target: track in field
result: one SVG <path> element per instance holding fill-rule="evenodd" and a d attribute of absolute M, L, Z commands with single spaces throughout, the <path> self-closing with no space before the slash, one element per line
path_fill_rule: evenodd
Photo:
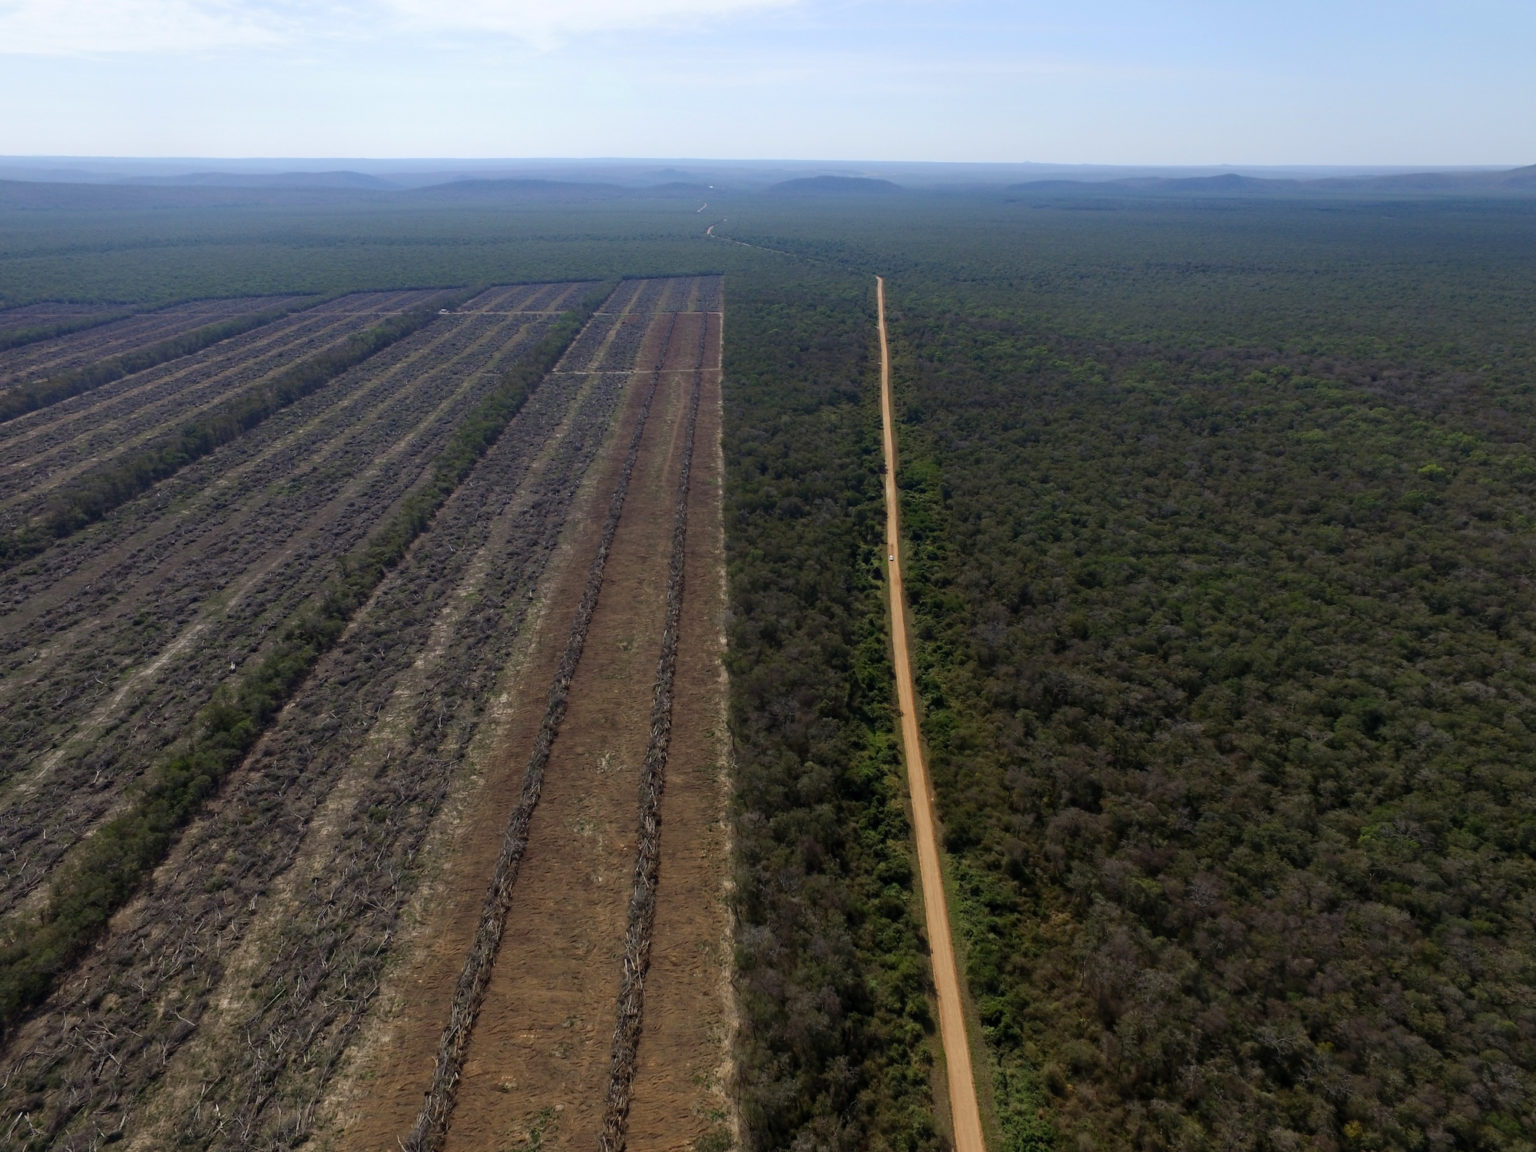
<path fill-rule="evenodd" d="M 118 916 L 111 935 L 0 1054 L 0 1129 L 37 1130 L 36 1147 L 85 1148 L 116 1132 L 132 1147 L 284 1147 L 319 1126 L 342 1133 L 377 1034 L 394 1026 L 377 1010 L 399 992 L 381 986 L 390 959 L 419 954 L 427 899 L 453 873 L 440 867 L 418 888 L 424 860 L 449 861 L 469 803 L 490 778 L 488 751 L 516 709 L 516 668 L 531 666 L 584 530 L 583 507 L 608 470 L 615 425 L 634 414 L 629 379 L 608 372 L 553 372 L 320 665 L 206 816 L 192 825 L 146 892 Z M 224 461 L 135 503 L 121 525 L 95 525 L 51 562 L 76 591 L 27 616 L 50 588 L 48 571 L 28 569 L 32 595 L 12 600 L 13 615 L 45 630 L 49 619 L 87 634 L 95 617 L 78 604 L 95 587 L 122 589 L 107 611 L 122 638 L 159 579 L 198 554 L 218 558 L 225 583 L 186 588 L 178 614 L 142 652 L 160 654 L 192 632 L 179 654 L 217 669 L 223 637 L 247 637 L 278 609 L 255 609 L 268 584 L 321 565 L 331 538 L 382 515 L 387 467 L 372 481 L 358 475 L 382 442 L 363 430 L 400 419 L 404 395 L 443 398 L 445 374 L 466 387 L 476 337 L 489 344 L 581 293 L 579 284 L 477 301 L 432 326 L 351 373 L 254 432 Z M 719 834 L 720 778 L 702 769 L 691 775 L 701 842 Z M 274 539 L 263 501 L 284 492 L 312 529 Z M 706 387 L 699 434 L 718 437 L 718 370 Z M 724 1019 L 718 965 L 702 981 L 705 1016 Z M 462 373 L 412 375 L 410 345 L 427 365 L 458 353 Z M 704 891 L 718 897 L 724 849 L 710 848 Z M 724 917 L 716 899 L 706 941 L 723 962 Z M 125 704 L 106 732 L 129 732 L 148 709 Z M 713 1072 L 725 1051 L 718 1024 L 698 1065 Z M 272 574 L 238 596 L 223 592 L 267 565 Z M 719 502 L 695 465 L 694 499 Z M 134 688 L 152 697 L 170 664 Z M 403 462 L 431 458 L 426 444 L 401 454 Z M 96 715 L 113 697 L 99 693 L 84 709 Z M 73 664 L 55 655 L 55 675 L 66 680 Z M 309 475 L 300 462 L 331 452 Z M 702 675 L 719 678 L 718 650 Z M 308 504 L 291 494 L 323 487 Z M 628 836 L 638 811 L 631 785 Z M 24 773 L 0 797 L 23 791 Z M 682 1088 L 700 1096 L 687 1071 Z"/>

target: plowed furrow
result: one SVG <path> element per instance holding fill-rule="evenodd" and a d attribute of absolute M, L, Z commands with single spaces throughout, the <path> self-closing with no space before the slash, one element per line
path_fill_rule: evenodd
<path fill-rule="evenodd" d="M 185 371 L 166 395 L 158 389 L 146 389 L 127 401 L 120 412 L 58 429 L 20 446 L 15 453 L 0 453 L 0 520 L 12 527 L 41 510 L 47 495 L 89 470 L 101 467 L 221 404 L 239 389 L 252 385 L 306 358 L 337 347 L 365 326 L 349 316 L 302 334 L 259 357 L 231 357 L 223 363 L 198 362 L 196 369 Z"/>
<path fill-rule="evenodd" d="M 474 1148 L 505 1141 L 543 1109 L 561 1108 L 560 1140 L 582 1143 L 597 1139 L 608 1067 L 629 883 L 635 852 L 636 790 L 649 735 L 647 702 L 661 648 L 672 505 L 683 451 L 688 370 L 693 364 L 696 341 L 674 315 L 666 318 L 667 336 L 655 403 L 609 562 L 609 573 L 592 617 L 583 660 L 569 686 L 567 715 L 544 774 L 538 806 L 521 829 L 522 861 L 510 898 L 499 956 L 487 977 L 483 1004 L 465 1048 L 457 1103 L 443 1148 Z"/>
<path fill-rule="evenodd" d="M 406 1148 L 434 1148 L 440 1145 L 453 1109 L 474 1025 L 489 986 L 528 837 L 530 823 L 537 807 L 550 754 L 568 710 L 571 688 L 585 646 L 644 437 L 659 375 L 658 371 L 643 400 L 624 463 L 610 499 L 608 513 L 538 731 L 524 771 L 520 800 L 507 826 L 476 931 L 455 990 L 428 1095 Z"/>
<path fill-rule="evenodd" d="M 0 424 L 0 460 L 9 469 L 49 444 L 67 437 L 75 429 L 88 426 L 94 420 L 117 417 L 142 402 L 146 395 L 174 389 L 209 372 L 291 348 L 298 339 L 351 319 L 304 311 L 198 352 L 133 374 Z"/>
<path fill-rule="evenodd" d="M 629 907 L 608 1083 L 599 1136 L 601 1152 L 620 1152 L 624 1143 L 644 1008 L 645 984 L 650 962 L 661 854 L 660 810 L 672 733 L 673 697 L 684 588 L 690 481 L 700 396 L 699 372 L 694 373 L 683 435 L 666 586 L 666 611 L 652 700 L 650 736 L 640 774 L 637 849 Z M 703 362 L 704 330 L 699 324 L 699 364 Z"/>
<path fill-rule="evenodd" d="M 259 650 L 252 642 L 275 627 L 329 574 L 335 556 L 354 544 L 401 493 L 440 446 L 454 419 L 480 394 L 472 374 L 440 398 L 434 390 L 419 387 L 383 398 L 361 426 L 340 428 L 346 414 L 332 413 L 325 448 L 359 440 L 352 471 L 294 478 L 286 501 L 270 501 L 259 491 L 222 521 L 222 542 L 201 542 L 228 560 L 226 582 L 156 655 L 133 656 L 142 632 L 126 614 L 139 611 L 132 601 L 122 604 L 115 633 L 97 616 L 82 623 L 82 645 L 54 644 L 61 655 L 52 677 L 41 676 L 29 665 L 10 678 L 20 690 L 48 695 L 102 674 L 128 678 L 82 715 L 73 733 L 60 742 L 57 709 L 30 716 L 40 747 L 27 743 L 26 715 L 9 714 L 4 725 L 16 762 L 41 756 L 25 777 L 3 795 L 7 819 L 0 827 L 0 861 L 0 909 L 35 887 L 79 835 L 109 811 L 120 789 L 211 693 L 220 679 Z M 435 378 L 450 376 L 456 363 L 493 339 L 494 329 L 459 357 L 444 357 L 441 336 L 385 376 L 398 377 L 393 393 L 409 383 L 413 360 L 436 359 Z M 160 565 L 160 579 L 173 584 L 183 570 L 170 561 Z M 378 510 L 343 528 L 349 509 L 360 505 Z M 211 572 L 203 571 L 188 591 L 205 596 Z M 48 840 L 40 838 L 43 824 L 51 825 Z M 295 504 L 301 499 L 307 506 L 307 519 Z"/>
<path fill-rule="evenodd" d="M 699 373 L 700 399 L 689 499 L 687 552 L 665 788 L 660 807 L 662 855 L 644 990 L 644 1013 L 631 1086 L 624 1145 L 631 1152 L 655 1152 L 691 1147 L 703 1137 L 730 1132 L 729 1056 L 732 1013 L 730 922 L 725 900 L 728 847 L 725 834 L 728 744 L 725 713 L 724 652 L 725 593 L 722 506 L 720 314 L 706 316 L 706 367 Z"/>
<path fill-rule="evenodd" d="M 137 315 L 90 329 L 0 353 L 0 388 L 37 379 L 141 348 L 219 321 L 290 304 L 302 297 L 261 297 L 199 302 Z"/>
<path fill-rule="evenodd" d="M 284 1073 L 273 1055 L 302 1037 L 301 1057 L 315 1053 L 317 1030 L 336 1025 L 338 1014 L 365 1006 L 388 925 L 375 934 L 373 919 L 402 900 L 401 870 L 408 866 L 449 770 L 443 754 L 471 730 L 484 698 L 476 683 L 494 672 L 503 614 L 523 611 L 528 584 L 559 530 L 568 493 L 595 449 L 596 436 L 563 436 L 537 492 L 505 526 L 507 550 L 524 564 L 485 564 L 482 584 L 464 586 L 466 572 L 506 501 L 559 423 L 574 389 L 538 393 L 474 475 L 398 572 L 389 578 L 284 714 L 216 809 L 189 832 L 144 899 L 123 916 L 124 928 L 61 991 L 50 1011 L 29 1025 L 19 1076 L 62 1077 L 74 1090 L 56 1095 L 50 1121 L 57 1138 L 74 1127 L 77 1141 L 120 1119 L 115 1109 L 151 1085 L 194 1030 L 181 1021 L 203 1021 L 223 973 L 241 946 L 266 893 L 301 853 L 307 836 L 330 837 L 343 859 L 321 860 L 316 887 L 300 893 L 281 918 L 303 923 L 296 938 L 251 942 L 272 970 L 257 977 L 269 988 L 231 1018 L 238 1052 L 218 1052 L 218 1089 L 203 1109 L 160 1119 L 184 1135 L 153 1146 L 208 1146 L 239 1139 L 232 1117 L 244 1110 L 248 1132 L 260 1127 L 265 1092 Z M 458 602 L 462 614 L 439 649 L 439 665 L 421 673 L 416 696 L 399 693 L 418 656 L 430 648 L 436 618 L 420 606 Z M 340 814 L 340 830 L 313 823 L 316 812 L 351 770 L 354 803 Z M 148 1062 L 111 1059 L 153 1042 L 164 1059 Z M 606 416 L 600 397 L 573 426 L 600 427 Z M 386 829 L 375 818 L 382 801 L 399 802 Z M 92 1051 L 93 1038 L 109 1033 L 118 1038 L 103 1056 Z M 301 1079 L 312 1092 L 322 1086 L 313 1065 L 303 1065 Z M 273 1021 L 273 1034 L 245 1043 L 265 1018 Z M 384 716 L 393 717 L 393 729 L 377 734 Z M 282 1141 L 259 1139 L 248 1146 L 273 1147 Z"/>

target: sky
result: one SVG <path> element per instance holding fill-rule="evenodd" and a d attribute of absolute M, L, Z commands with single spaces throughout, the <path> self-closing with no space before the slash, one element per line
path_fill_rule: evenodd
<path fill-rule="evenodd" d="M 615 157 L 1162 164 L 1521 165 L 1536 162 L 1536 2 L 1528 0 L 919 0 L 0 0 L 0 156 Z"/>

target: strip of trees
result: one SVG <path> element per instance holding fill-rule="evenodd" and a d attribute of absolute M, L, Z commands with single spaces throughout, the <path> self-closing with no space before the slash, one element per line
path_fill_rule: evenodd
<path fill-rule="evenodd" d="M 873 301 L 866 276 L 823 272 L 773 259 L 733 283 L 730 336 L 726 344 L 725 433 L 730 702 L 735 764 L 734 858 L 738 985 L 738 1096 L 747 1148 L 937 1149 L 930 1077 L 935 1039 L 927 1002 L 931 983 L 914 899 L 913 868 L 893 712 L 894 687 L 882 601 L 883 523 Z"/>

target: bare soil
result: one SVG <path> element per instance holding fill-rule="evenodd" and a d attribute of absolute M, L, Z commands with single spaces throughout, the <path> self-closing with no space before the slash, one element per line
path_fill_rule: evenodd
<path fill-rule="evenodd" d="M 513 1147 L 536 1130 L 548 1148 L 596 1140 L 607 1083 L 628 898 L 634 865 L 638 772 L 649 734 L 651 695 L 659 647 L 684 410 L 706 346 L 711 404 L 705 405 L 690 501 L 700 524 L 688 565 L 692 575 L 679 665 L 678 800 L 668 800 L 663 876 L 670 877 L 675 843 L 678 895 L 664 887 L 658 919 L 658 1018 L 671 1043 L 637 1081 L 636 1096 L 659 1114 L 685 1115 L 700 1132 L 724 1110 L 719 1074 L 725 1050 L 724 944 L 721 744 L 724 702 L 719 655 L 723 596 L 719 533 L 718 316 L 640 313 L 647 304 L 693 302 L 702 290 L 682 285 L 625 285 L 608 308 L 616 313 L 566 359 L 601 377 L 613 374 L 612 364 L 654 364 L 661 336 L 671 337 L 605 579 L 533 821 L 490 988 L 472 1034 L 446 1148 Z M 500 733 L 482 761 L 483 783 L 433 886 L 439 897 L 419 931 L 426 944 L 399 975 L 395 1018 L 375 1036 L 359 1064 L 358 1085 L 329 1137 L 340 1148 L 388 1147 L 411 1129 L 431 1074 L 453 987 L 482 911 L 484 891 L 543 710 L 546 685 L 558 664 L 623 446 L 629 442 L 647 371 L 628 381 L 630 399 L 577 516 L 570 561 L 560 572 Z"/>
<path fill-rule="evenodd" d="M 467 905 L 476 913 L 521 762 L 510 746 L 525 712 L 541 710 L 549 678 L 546 633 L 562 640 L 587 563 L 582 547 L 612 484 L 612 444 L 626 444 L 640 391 L 626 374 L 607 370 L 552 374 L 349 628 L 243 766 L 99 947 L 0 1053 L 0 1126 L 32 1147 L 87 1148 L 121 1136 L 132 1147 L 288 1147 L 316 1136 L 320 1143 L 390 1148 L 414 1118 L 461 955 L 444 934 Z M 529 338 L 530 314 L 556 310 L 584 285 L 497 288 L 388 353 L 371 371 L 297 405 L 227 455 L 30 567 L 8 582 L 12 618 L 25 634 L 0 692 L 32 672 L 62 688 L 93 676 L 93 640 L 126 661 L 76 711 L 84 745 L 102 754 L 211 689 L 230 650 L 247 659 L 302 585 L 398 500 L 499 357 Z M 718 318 L 651 316 L 649 343 L 626 324 L 607 325 L 591 349 L 604 363 L 655 364 L 663 331 L 673 335 L 582 666 L 524 873 L 566 891 L 537 904 L 522 886 L 467 1072 L 454 1139 L 475 1147 L 475 1131 L 508 1133 L 499 1036 L 593 1034 L 572 1057 L 599 1108 L 606 1074 L 636 820 L 634 722 L 644 751 L 682 406 L 705 334 L 718 369 Z M 688 582 L 709 604 L 685 603 L 675 722 L 677 797 L 668 796 L 653 991 L 661 1060 L 640 1066 L 634 1107 L 713 1121 L 724 1045 L 724 922 L 718 895 L 725 869 L 720 810 L 718 371 L 706 374 L 699 434 L 714 450 L 695 452 Z M 58 785 L 57 811 L 74 811 L 76 791 L 112 800 L 76 774 L 91 759 L 71 753 L 41 777 L 28 764 L 3 795 L 6 829 L 37 823 L 22 801 Z M 578 988 L 581 1028 L 560 1014 L 565 972 L 528 957 L 545 935 L 589 960 L 593 978 Z M 625 285 L 630 303 L 716 299 L 718 282 Z M 571 1078 L 546 1048 L 527 1075 L 557 1092 Z M 591 936 L 580 910 L 612 904 L 607 937 Z M 534 1124 L 548 1105 L 533 1101 L 516 1115 Z M 688 1040 L 695 1011 L 718 1021 Z M 73 630 L 77 642 L 54 644 L 50 626 Z M 525 991 L 528 973 L 561 985 Z M 667 910 L 675 870 L 681 917 Z M 60 579 L 73 584 L 42 609 Z"/>
<path fill-rule="evenodd" d="M 330 575 L 337 557 L 358 542 L 416 481 L 459 417 L 489 386 L 498 367 L 513 360 L 547 327 L 548 318 L 501 315 L 436 323 L 198 466 L 167 491 L 129 506 L 104 529 L 58 547 L 18 578 L 0 655 L 0 705 L 13 700 L 0 719 L 0 780 L 12 779 L 0 792 L 0 910 L 35 888 L 73 843 L 108 811 L 123 788 L 229 674 L 260 653 L 263 639 Z"/>
<path fill-rule="evenodd" d="M 663 860 L 645 1000 L 644 1021 L 628 1121 L 627 1147 L 634 1152 L 691 1148 L 697 1138 L 730 1122 L 726 1063 L 731 1015 L 727 977 L 731 961 L 725 880 L 728 849 L 725 818 L 728 754 L 723 657 L 725 600 L 721 441 L 720 315 L 707 316 L 706 353 L 689 499 L 688 547 L 670 752 L 661 810 Z"/>

